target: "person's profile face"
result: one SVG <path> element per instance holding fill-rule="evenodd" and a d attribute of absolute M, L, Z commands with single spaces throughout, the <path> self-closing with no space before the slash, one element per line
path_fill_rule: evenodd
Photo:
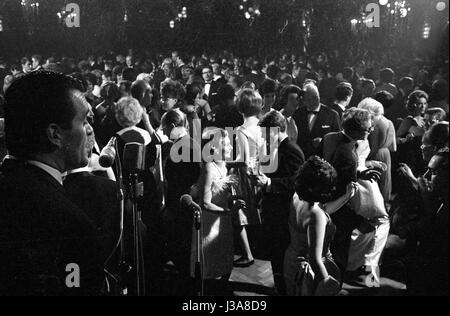
<path fill-rule="evenodd" d="M 92 122 L 93 114 L 91 107 L 84 97 L 82 93 L 74 89 L 71 93 L 71 98 L 75 115 L 72 121 L 71 128 L 63 131 L 62 135 L 62 153 L 63 151 L 66 170 L 71 170 L 83 167 L 85 167 L 88 163 L 95 141 L 93 129 L 90 122 Z"/>
<path fill-rule="evenodd" d="M 297 93 L 291 93 L 290 95 L 289 93 L 287 100 L 287 104 L 286 106 L 288 110 L 294 111 L 298 108 L 299 104 L 299 97 Z"/>

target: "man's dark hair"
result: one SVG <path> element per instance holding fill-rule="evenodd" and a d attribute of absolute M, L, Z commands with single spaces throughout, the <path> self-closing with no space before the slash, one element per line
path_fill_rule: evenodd
<path fill-rule="evenodd" d="M 284 87 L 280 92 L 280 101 L 279 105 L 282 109 L 283 108 L 287 105 L 288 100 L 288 96 L 291 94 L 297 94 L 299 99 L 301 98 L 303 94 L 303 90 L 299 87 L 295 85 L 291 85 Z"/>
<path fill-rule="evenodd" d="M 131 86 L 131 96 L 136 99 L 139 100 L 140 100 L 145 92 L 145 91 L 149 85 L 146 81 L 142 80 L 136 80 Z"/>
<path fill-rule="evenodd" d="M 340 102 L 342 101 L 346 101 L 348 98 L 349 97 L 353 95 L 353 89 L 351 85 L 351 84 L 346 83 L 342 83 L 338 85 L 337 86 L 335 92 L 335 97 L 336 101 Z"/>
<path fill-rule="evenodd" d="M 384 90 L 377 93 L 376 94 L 374 98 L 374 99 L 382 104 L 385 110 L 388 109 L 394 105 L 394 96 L 390 93 Z"/>
<path fill-rule="evenodd" d="M 447 122 L 439 122 L 432 126 L 429 132 L 429 136 L 430 142 L 433 146 L 436 146 L 439 150 L 448 146 L 449 138 L 449 123 Z"/>
<path fill-rule="evenodd" d="M 286 132 L 287 128 L 287 122 L 285 117 L 279 112 L 274 110 L 275 111 L 271 111 L 264 116 L 259 123 L 260 128 L 261 127 L 268 128 L 274 128 L 278 127 L 280 130 L 280 132 Z"/>
<path fill-rule="evenodd" d="M 235 92 L 232 86 L 228 84 L 226 84 L 219 88 L 217 98 L 218 96 L 219 103 L 224 104 L 225 104 L 225 102 L 229 100 L 233 100 L 235 97 Z"/>
<path fill-rule="evenodd" d="M 136 80 L 138 74 L 137 73 L 133 68 L 124 68 L 122 72 L 122 79 L 125 80 L 133 82 Z"/>
<path fill-rule="evenodd" d="M 270 79 L 277 80 L 279 75 L 281 71 L 280 71 L 279 67 L 278 67 L 274 65 L 270 65 L 267 69 L 267 75 Z"/>
<path fill-rule="evenodd" d="M 7 91 L 5 97 L 5 122 L 6 144 L 10 154 L 18 158 L 27 159 L 31 158 L 35 153 L 52 153 L 57 148 L 48 139 L 46 131 L 50 124 L 56 124 L 65 129 L 70 129 L 72 126 L 72 121 L 76 113 L 74 107 L 70 92 L 77 89 L 77 82 L 72 78 L 63 74 L 45 71 L 37 71 L 22 77 L 14 81 Z"/>
<path fill-rule="evenodd" d="M 355 108 L 351 108 L 344 113 L 343 122 L 342 126 L 343 126 L 344 131 L 348 132 L 357 131 L 363 131 L 363 123 L 372 120 L 372 116 L 370 112 L 368 110 Z"/>
<path fill-rule="evenodd" d="M 198 83 L 193 83 L 186 86 L 186 92 L 185 101 L 187 105 L 194 105 L 196 99 L 199 93 L 201 93 L 203 89 L 201 85 Z"/>
<path fill-rule="evenodd" d="M 404 77 L 400 79 L 399 84 L 399 88 L 403 89 L 404 90 L 412 90 L 414 87 L 414 79 L 410 77 Z"/>
<path fill-rule="evenodd" d="M 271 79 L 267 79 L 262 82 L 262 83 L 259 90 L 260 90 L 261 95 L 263 96 L 266 94 L 276 93 L 277 89 L 277 82 Z"/>
<path fill-rule="evenodd" d="M 391 68 L 385 68 L 380 71 L 380 80 L 384 83 L 391 83 L 394 81 L 395 73 Z"/>

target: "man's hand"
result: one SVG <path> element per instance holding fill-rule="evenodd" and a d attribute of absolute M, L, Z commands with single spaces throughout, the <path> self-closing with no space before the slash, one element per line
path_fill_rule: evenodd
<path fill-rule="evenodd" d="M 363 171 L 358 174 L 358 178 L 362 180 L 368 180 L 366 181 L 376 182 L 380 181 L 381 177 L 381 172 L 377 170 L 373 169 L 368 169 L 364 171 Z"/>

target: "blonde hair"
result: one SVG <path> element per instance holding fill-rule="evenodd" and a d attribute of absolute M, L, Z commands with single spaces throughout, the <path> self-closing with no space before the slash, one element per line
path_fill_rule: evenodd
<path fill-rule="evenodd" d="M 120 99 L 117 104 L 115 110 L 115 117 L 119 125 L 123 128 L 131 127 L 137 125 L 142 119 L 143 111 L 144 111 L 138 100 L 131 97 L 125 97 Z"/>
<path fill-rule="evenodd" d="M 384 108 L 382 104 L 376 100 L 372 98 L 365 98 L 359 103 L 358 108 L 360 109 L 364 109 L 369 111 L 375 116 L 379 116 L 384 115 Z"/>

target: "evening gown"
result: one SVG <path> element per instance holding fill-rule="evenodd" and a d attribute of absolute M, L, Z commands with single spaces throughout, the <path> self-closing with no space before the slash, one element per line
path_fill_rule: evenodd
<path fill-rule="evenodd" d="M 295 194 L 289 217 L 289 227 L 291 238 L 291 242 L 285 254 L 284 269 L 284 275 L 287 293 L 288 296 L 310 296 L 314 295 L 315 287 L 312 270 L 309 265 L 308 259 L 309 255 L 308 232 L 308 227 L 304 227 L 301 219 L 303 214 L 307 211 L 308 204 L 300 200 L 296 193 Z M 334 238 L 336 231 L 336 227 L 331 220 L 330 216 L 324 212 L 327 217 L 327 222 L 324 239 L 322 259 L 329 275 L 340 281 L 340 271 L 333 258 L 330 249 L 330 245 Z"/>
<path fill-rule="evenodd" d="M 232 216 L 231 212 L 216 212 L 207 210 L 203 208 L 201 218 L 201 228 L 202 250 L 201 256 L 202 270 L 202 279 L 216 279 L 231 274 L 233 267 L 234 253 Z M 223 208 L 228 208 L 228 202 L 231 196 L 232 189 L 237 182 L 234 176 L 228 176 L 226 167 L 222 169 L 216 165 L 213 177 L 212 192 L 212 203 Z M 192 241 L 191 264 L 191 273 L 194 273 L 195 262 L 197 261 L 197 235 L 194 228 Z"/>
<path fill-rule="evenodd" d="M 384 117 L 381 117 L 377 123 L 374 132 L 369 137 L 371 147 L 372 146 L 377 146 L 377 148 L 372 148 L 371 156 L 371 160 L 379 161 L 385 163 L 387 166 L 387 171 L 382 174 L 379 186 L 384 199 L 387 203 L 391 200 L 392 182 L 392 169 L 391 152 L 397 152 L 396 133 L 394 125 L 392 122 Z"/>

